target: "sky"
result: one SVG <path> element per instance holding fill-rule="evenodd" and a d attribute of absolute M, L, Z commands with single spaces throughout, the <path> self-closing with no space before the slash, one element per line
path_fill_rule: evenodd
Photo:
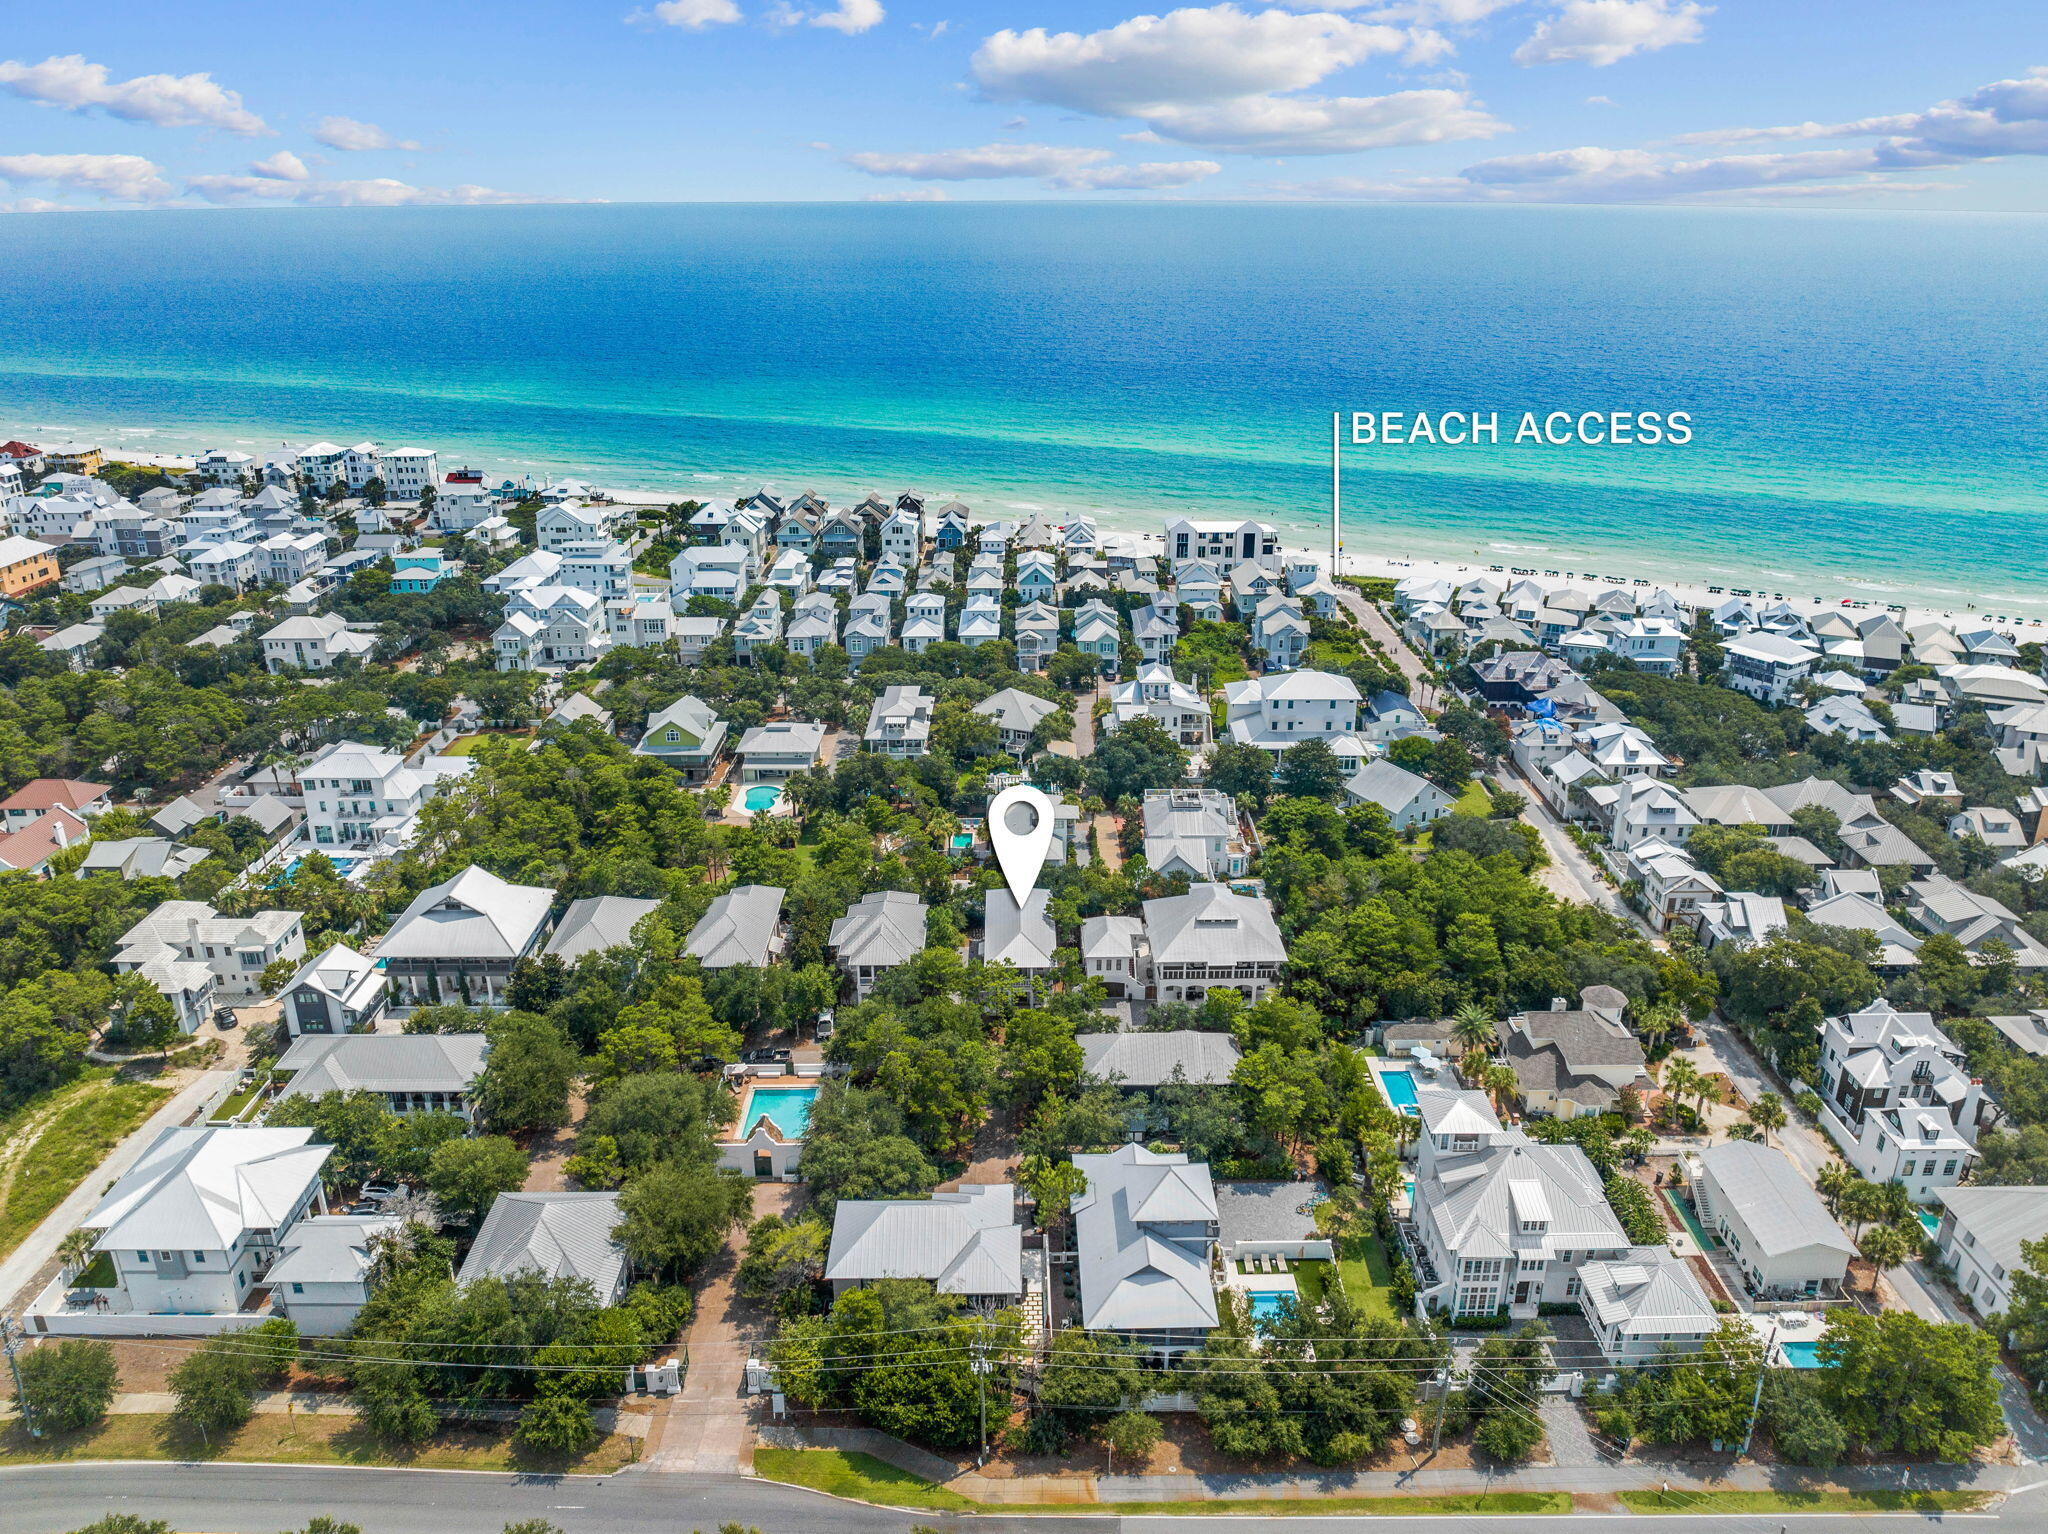
<path fill-rule="evenodd" d="M 258 0 L 12 0 L 0 38 L 0 211 L 559 202 L 1185 198 L 1908 208 L 2048 212 L 2048 5 L 2039 0 L 1253 0 L 1169 8 L 1106 0 L 356 0 L 347 7 Z"/>

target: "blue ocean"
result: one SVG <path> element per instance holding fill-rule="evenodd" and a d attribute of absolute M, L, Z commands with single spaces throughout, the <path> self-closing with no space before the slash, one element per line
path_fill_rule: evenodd
<path fill-rule="evenodd" d="M 2048 461 L 2039 421 L 2048 392 L 2048 226 L 2039 217 L 1875 212 L 1142 203 L 682 205 L 117 213 L 0 217 L 0 433 L 95 438 L 156 452 L 321 439 L 414 442 L 492 470 L 710 497 L 770 484 L 834 495 L 914 487 L 992 512 L 1092 508 L 1107 526 L 1155 527 L 1161 514 L 1256 514 L 1325 545 L 1331 411 L 1384 411 L 1687 412 L 1694 441 L 1681 447 L 1498 446 L 1363 446 L 1347 451 L 1347 543 L 1352 550 L 1575 568 L 2038 611 Z"/>

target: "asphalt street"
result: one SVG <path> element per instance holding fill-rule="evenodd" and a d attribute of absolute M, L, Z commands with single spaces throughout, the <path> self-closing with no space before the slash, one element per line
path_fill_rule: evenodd
<path fill-rule="evenodd" d="M 62 1534 L 114 1510 L 163 1519 L 187 1534 L 280 1534 L 321 1513 L 360 1526 L 366 1534 L 497 1534 L 508 1521 L 543 1518 L 570 1534 L 679 1534 L 735 1522 L 772 1534 L 906 1534 L 913 1524 L 1017 1534 L 1182 1534 L 1194 1527 L 1217 1534 L 1280 1534 L 1301 1519 L 1215 1516 L 1186 1518 L 1121 1517 L 1112 1513 L 974 1516 L 897 1512 L 746 1478 L 630 1472 L 608 1477 L 559 1477 L 294 1466 L 134 1463 L 115 1465 L 33 1466 L 0 1470 L 0 1534 Z M 1585 1520 L 1644 1534 L 1709 1520 L 1717 1534 L 1778 1534 L 1782 1528 L 1829 1534 L 1894 1534 L 1917 1523 L 2048 1529 L 2048 1504 L 2037 1487 L 1990 1513 L 1942 1516 L 1813 1514 L 1524 1517 L 1316 1517 L 1318 1534 L 1368 1534 L 1392 1524 L 1430 1534 L 1553 1534 Z"/>

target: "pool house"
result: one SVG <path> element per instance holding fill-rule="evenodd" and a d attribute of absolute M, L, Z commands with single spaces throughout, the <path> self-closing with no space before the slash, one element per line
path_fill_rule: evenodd
<path fill-rule="evenodd" d="M 795 1181 L 811 1110 L 821 1088 L 816 1078 L 799 1075 L 741 1075 L 733 1082 L 738 1094 L 738 1109 L 729 1132 L 717 1142 L 718 1165 L 759 1179 Z"/>

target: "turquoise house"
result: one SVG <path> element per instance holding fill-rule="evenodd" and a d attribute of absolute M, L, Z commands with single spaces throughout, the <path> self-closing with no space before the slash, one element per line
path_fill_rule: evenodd
<path fill-rule="evenodd" d="M 389 589 L 395 593 L 429 593 L 459 568 L 457 563 L 443 558 L 438 552 L 399 553 L 393 557 L 394 573 Z"/>

